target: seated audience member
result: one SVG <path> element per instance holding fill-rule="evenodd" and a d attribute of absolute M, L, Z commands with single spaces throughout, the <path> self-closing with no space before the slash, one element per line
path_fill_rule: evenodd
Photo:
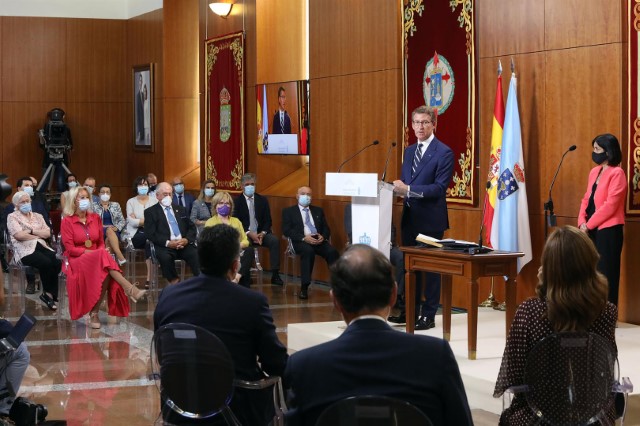
<path fill-rule="evenodd" d="M 316 255 L 322 256 L 329 266 L 339 258 L 339 252 L 329 243 L 330 229 L 326 221 L 322 208 L 311 205 L 312 189 L 305 186 L 298 189 L 296 197 L 298 201 L 297 205 L 282 209 L 282 222 L 283 234 L 292 240 L 294 250 L 301 256 L 301 290 L 299 294 L 299 299 L 307 299 L 311 277 Z"/>
<path fill-rule="evenodd" d="M 139 176 L 134 180 L 133 187 L 133 192 L 135 196 L 129 199 L 126 204 L 126 211 L 127 215 L 126 222 L 126 238 L 130 239 L 132 244 L 135 249 L 145 249 L 145 255 L 147 270 L 147 274 L 145 288 L 149 288 L 151 276 L 151 253 L 147 244 L 147 237 L 144 230 L 144 211 L 148 208 L 158 203 L 157 198 L 148 194 L 149 190 L 149 186 L 146 178 Z"/>
<path fill-rule="evenodd" d="M 256 175 L 252 173 L 245 173 L 241 179 L 241 184 L 244 192 L 235 198 L 235 207 L 234 214 L 242 223 L 247 235 L 249 242 L 254 246 L 261 246 L 269 248 L 269 253 L 271 268 L 271 284 L 279 285 L 283 285 L 283 281 L 279 275 L 280 255 L 280 239 L 272 233 L 272 222 L 269 204 L 267 198 L 255 192 L 256 184 Z"/>
<path fill-rule="evenodd" d="M 30 362 L 30 354 L 25 343 L 23 341 L 14 352 L 12 351 L 2 355 L 2 362 L 0 362 L 0 424 L 16 424 L 9 419 L 9 412 L 22 383 L 23 378 Z M 6 338 L 11 332 L 13 328 L 12 324 L 3 318 L 0 318 L 0 338 Z M 2 281 L 0 278 L 0 285 Z"/>
<path fill-rule="evenodd" d="M 100 202 L 99 196 L 95 195 L 96 179 L 90 176 L 85 179 L 83 186 L 87 189 L 92 198 L 92 203 L 96 204 Z"/>
<path fill-rule="evenodd" d="M 149 172 L 146 179 L 149 185 L 149 194 L 150 196 L 155 198 L 155 193 L 157 185 L 158 180 L 157 176 L 153 173 Z"/>
<path fill-rule="evenodd" d="M 195 227 L 188 217 L 184 208 L 180 206 L 172 205 L 172 186 L 166 182 L 162 182 L 156 186 L 156 196 L 158 203 L 144 210 L 145 235 L 154 246 L 156 255 L 164 277 L 171 284 L 177 283 L 179 279 L 175 266 L 175 259 L 185 260 L 190 267 L 193 275 L 199 275 L 200 271 L 198 264 L 198 258 L 196 249 L 194 245 L 196 238 L 196 231 Z"/>
<path fill-rule="evenodd" d="M 189 193 L 185 192 L 185 188 L 183 180 L 179 177 L 174 177 L 172 184 L 174 192 L 172 202 L 174 205 L 178 205 L 184 207 L 186 211 L 188 216 L 190 217 L 193 204 L 195 200 L 193 196 Z"/>
<path fill-rule="evenodd" d="M 212 217 L 212 199 L 215 193 L 215 183 L 211 180 L 205 180 L 202 185 L 200 193 L 197 199 L 194 201 L 191 212 L 190 219 L 195 225 L 199 234 L 204 227 L 206 221 Z"/>
<path fill-rule="evenodd" d="M 126 260 L 120 248 L 119 242 L 121 232 L 126 223 L 124 219 L 120 205 L 116 202 L 110 201 L 111 195 L 111 185 L 104 184 L 99 187 L 99 203 L 93 203 L 93 211 L 101 217 L 106 246 L 115 254 L 119 265 L 125 264 Z"/>
<path fill-rule="evenodd" d="M 23 177 L 18 179 L 16 183 L 17 191 L 22 191 L 29 195 L 30 198 L 31 210 L 36 213 L 40 214 L 48 227 L 51 228 L 51 222 L 46 205 L 41 198 L 36 198 L 37 191 L 34 191 L 35 187 L 30 177 Z M 25 292 L 28 294 L 35 294 L 35 275 L 30 270 L 26 275 L 27 285 Z M 15 203 L 10 203 L 5 207 L 2 226 L 7 230 L 7 220 L 9 215 L 15 211 Z"/>
<path fill-rule="evenodd" d="M 61 193 L 60 198 L 60 209 L 62 212 L 62 216 L 64 215 L 65 205 L 69 190 L 70 190 L 77 187 L 78 183 L 76 175 L 75 175 L 71 173 L 66 176 L 66 178 L 67 190 Z"/>
<path fill-rule="evenodd" d="M 105 248 L 101 221 L 98 215 L 90 211 L 91 197 L 83 186 L 69 191 L 64 217 L 61 223 L 61 237 L 68 263 L 64 268 L 67 279 L 67 288 L 69 303 L 69 312 L 72 320 L 78 319 L 90 312 L 90 328 L 100 329 L 99 310 L 102 301 L 108 293 L 108 313 L 113 316 L 126 317 L 129 312 L 128 296 L 134 303 L 145 295 L 146 290 L 140 290 L 124 278 L 117 263 Z"/>
<path fill-rule="evenodd" d="M 40 299 L 51 310 L 57 310 L 58 290 L 58 275 L 61 270 L 61 261 L 57 259 L 55 251 L 44 241 L 51 236 L 51 230 L 41 214 L 33 211 L 30 195 L 25 191 L 17 191 L 12 200 L 16 210 L 7 217 L 7 227 L 12 243 L 15 257 L 19 259 L 23 265 L 30 266 L 38 269 L 43 287 Z"/>
<path fill-rule="evenodd" d="M 348 326 L 341 336 L 334 340 L 294 353 L 288 360 L 283 383 L 289 391 L 290 425 L 314 425 L 318 417 L 328 406 L 347 397 L 363 395 L 388 396 L 411 403 L 425 413 L 434 425 L 472 425 L 472 419 L 459 369 L 448 342 L 440 338 L 402 333 L 392 329 L 385 321 L 396 299 L 397 287 L 394 281 L 391 264 L 381 252 L 369 246 L 357 244 L 349 247 L 331 267 L 331 297 L 336 308 L 342 315 Z"/>
<path fill-rule="evenodd" d="M 249 247 L 249 242 L 244 230 L 242 223 L 236 218 L 231 215 L 234 210 L 234 203 L 232 198 L 228 192 L 224 191 L 216 192 L 212 200 L 213 216 L 205 222 L 205 227 L 209 227 L 221 224 L 225 224 L 231 226 L 238 231 L 240 238 L 240 242 L 242 253 L 240 261 L 241 265 L 237 274 L 233 281 L 245 287 L 250 287 L 251 281 L 250 270 L 254 260 L 254 251 L 252 247 Z"/>
<path fill-rule="evenodd" d="M 231 281 L 240 267 L 240 248 L 238 231 L 230 226 L 222 224 L 211 227 L 205 227 L 199 237 L 197 250 L 203 274 L 184 281 L 178 285 L 165 288 L 160 295 L 154 314 L 154 329 L 172 323 L 189 323 L 205 328 L 220 338 L 230 352 L 234 362 L 236 378 L 247 380 L 259 380 L 266 375 L 282 375 L 288 357 L 286 349 L 278 339 L 267 299 L 263 294 L 235 285 Z M 271 390 L 250 390 L 237 388 L 230 406 L 243 425 L 267 425 L 274 415 Z M 211 424 L 211 419 L 205 419 L 202 423 Z"/>
<path fill-rule="evenodd" d="M 507 339 L 501 366 L 494 392 L 494 397 L 499 397 L 510 387 L 524 384 L 524 372 L 528 354 L 537 343 L 552 333 L 567 331 L 584 331 L 596 333 L 610 342 L 616 354 L 615 330 L 617 318 L 617 307 L 608 302 L 608 285 L 605 277 L 597 271 L 598 255 L 594 245 L 587 234 L 572 226 L 565 226 L 555 230 L 549 237 L 543 250 L 540 268 L 538 274 L 537 297 L 526 300 L 518 308 Z M 531 424 L 534 419 L 533 411 L 528 407 L 525 394 L 516 394 L 510 407 L 503 412 L 500 419 L 500 425 Z M 608 413 L 609 419 L 614 423 L 615 411 L 613 406 Z"/>

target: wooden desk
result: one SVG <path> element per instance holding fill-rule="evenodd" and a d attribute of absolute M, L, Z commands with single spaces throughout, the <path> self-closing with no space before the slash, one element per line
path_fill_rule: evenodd
<path fill-rule="evenodd" d="M 443 336 L 446 341 L 450 339 L 451 326 L 452 276 L 461 276 L 468 279 L 468 297 L 470 305 L 468 311 L 468 358 L 476 360 L 478 306 L 478 286 L 477 281 L 478 277 L 499 276 L 504 276 L 508 277 L 506 284 L 506 331 L 508 332 L 516 311 L 516 292 L 517 258 L 525 255 L 523 253 L 494 251 L 486 254 L 470 255 L 459 251 L 445 250 L 437 248 L 411 247 L 399 247 L 403 253 L 406 273 L 405 278 L 406 332 L 414 334 L 415 324 L 415 274 L 410 273 L 418 271 L 442 273 L 441 292 L 443 308 Z"/>

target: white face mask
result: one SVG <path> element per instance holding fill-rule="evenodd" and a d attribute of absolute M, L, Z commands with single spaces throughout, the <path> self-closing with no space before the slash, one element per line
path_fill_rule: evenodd
<path fill-rule="evenodd" d="M 102 202 L 108 202 L 110 199 L 110 195 L 108 194 L 100 194 L 100 198 Z"/>
<path fill-rule="evenodd" d="M 33 187 L 27 186 L 28 187 L 23 187 L 22 190 L 23 191 L 28 194 L 28 195 L 32 197 L 34 194 Z"/>
<path fill-rule="evenodd" d="M 166 196 L 161 200 L 161 204 L 165 207 L 167 207 L 171 206 L 172 202 L 172 198 L 170 196 Z"/>

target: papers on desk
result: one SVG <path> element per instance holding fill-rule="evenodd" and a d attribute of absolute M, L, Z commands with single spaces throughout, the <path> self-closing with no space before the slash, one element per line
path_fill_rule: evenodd
<path fill-rule="evenodd" d="M 446 249 L 462 250 L 474 247 L 479 247 L 478 244 L 469 241 L 449 239 L 445 239 L 439 240 L 423 234 L 418 234 L 415 240 L 428 246 Z"/>

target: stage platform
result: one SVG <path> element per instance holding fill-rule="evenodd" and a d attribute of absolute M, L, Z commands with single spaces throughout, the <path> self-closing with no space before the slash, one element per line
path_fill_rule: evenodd
<path fill-rule="evenodd" d="M 502 399 L 492 397 L 505 344 L 505 313 L 488 308 L 479 308 L 478 327 L 477 360 L 467 360 L 467 314 L 452 314 L 451 346 L 457 360 L 471 408 L 476 408 L 498 414 L 502 411 Z M 640 346 L 640 326 L 619 323 L 616 332 L 616 340 L 618 348 L 621 376 L 629 376 L 634 386 L 634 392 L 630 402 L 630 410 L 635 411 L 627 414 L 627 425 L 630 416 L 635 419 L 640 418 L 640 413 L 634 413 L 640 405 Z M 343 332 L 346 326 L 344 322 L 293 323 L 288 325 L 288 346 L 291 352 L 298 351 L 335 338 Z M 442 317 L 437 315 L 435 328 L 427 331 L 417 331 L 416 334 L 421 334 L 442 337 Z M 396 326 L 398 330 L 404 332 L 404 326 Z"/>

